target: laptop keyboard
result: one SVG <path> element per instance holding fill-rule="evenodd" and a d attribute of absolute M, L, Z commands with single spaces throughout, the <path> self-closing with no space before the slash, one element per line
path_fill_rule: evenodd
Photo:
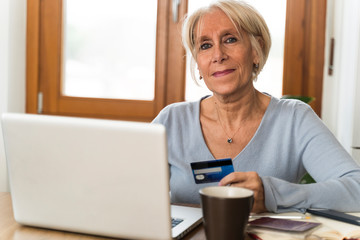
<path fill-rule="evenodd" d="M 183 221 L 183 219 L 173 218 L 172 219 L 172 228 L 173 228 Z"/>

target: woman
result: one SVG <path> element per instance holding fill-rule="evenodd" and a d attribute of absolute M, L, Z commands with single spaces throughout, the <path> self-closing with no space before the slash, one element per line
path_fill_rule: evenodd
<path fill-rule="evenodd" d="M 214 3 L 206 8 L 200 9 L 185 20 L 183 31 L 183 40 L 186 46 L 190 50 L 197 65 L 199 75 L 213 95 L 204 97 L 199 102 L 187 102 L 173 104 L 163 109 L 153 122 L 162 124 L 166 126 L 168 137 L 171 197 L 173 202 L 199 203 L 198 189 L 212 184 L 196 184 L 193 177 L 190 163 L 215 159 L 232 158 L 235 171 L 222 179 L 219 184 L 248 188 L 254 191 L 255 200 L 252 211 L 257 212 L 271 211 L 278 212 L 299 210 L 304 211 L 308 208 L 329 208 L 341 211 L 360 211 L 360 168 L 338 142 L 308 105 L 295 100 L 281 100 L 255 90 L 253 83 L 266 62 L 271 43 L 269 31 L 262 17 L 250 6 L 239 1 L 225 0 Z M 304 185 L 296 184 L 307 171 L 313 176 L 317 183 Z"/>

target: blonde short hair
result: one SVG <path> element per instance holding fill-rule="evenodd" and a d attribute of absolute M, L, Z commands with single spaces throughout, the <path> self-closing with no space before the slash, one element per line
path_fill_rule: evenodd
<path fill-rule="evenodd" d="M 231 0 L 219 0 L 206 7 L 200 8 L 191 15 L 187 16 L 183 24 L 182 35 L 183 43 L 186 49 L 190 51 L 192 55 L 191 64 L 191 73 L 194 80 L 196 81 L 195 74 L 195 61 L 197 54 L 194 31 L 197 24 L 203 16 L 217 8 L 225 13 L 233 23 L 239 33 L 241 29 L 247 33 L 250 39 L 251 44 L 259 56 L 259 66 L 253 68 L 253 74 L 252 79 L 256 80 L 258 75 L 263 68 L 267 60 L 271 45 L 271 38 L 269 30 L 265 21 L 258 11 L 246 3 L 241 1 Z"/>

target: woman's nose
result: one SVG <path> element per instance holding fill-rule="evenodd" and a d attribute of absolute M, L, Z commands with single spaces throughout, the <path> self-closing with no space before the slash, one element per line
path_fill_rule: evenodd
<path fill-rule="evenodd" d="M 222 46 L 220 45 L 216 46 L 213 47 L 213 51 L 212 62 L 215 63 L 221 63 L 228 58 L 227 57 L 227 56 Z"/>

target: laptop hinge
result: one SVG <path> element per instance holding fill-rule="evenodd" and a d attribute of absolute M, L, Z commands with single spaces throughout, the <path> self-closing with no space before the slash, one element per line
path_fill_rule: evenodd
<path fill-rule="evenodd" d="M 37 109 L 37 113 L 40 114 L 43 112 L 43 94 L 42 92 L 38 92 L 38 100 Z"/>

